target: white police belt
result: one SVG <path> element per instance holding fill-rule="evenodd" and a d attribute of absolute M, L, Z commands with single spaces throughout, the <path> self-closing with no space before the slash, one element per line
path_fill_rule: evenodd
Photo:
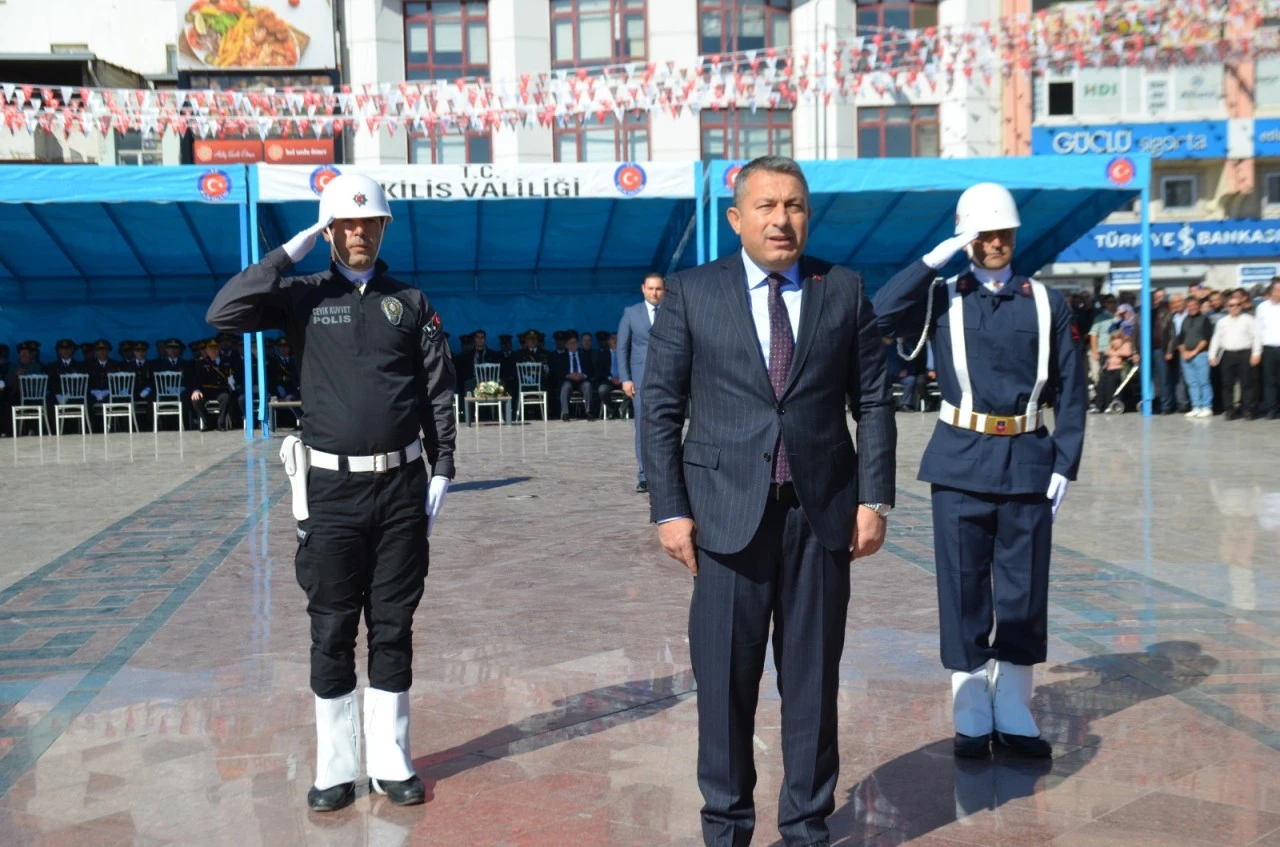
<path fill-rule="evenodd" d="M 341 464 L 345 457 L 346 470 L 356 473 L 384 473 L 422 457 L 421 442 L 416 439 L 401 451 L 365 456 L 342 456 L 308 448 L 310 466 L 334 471 L 342 469 Z"/>
<path fill-rule="evenodd" d="M 959 408 L 944 400 L 940 405 L 939 417 L 942 422 L 951 426 L 988 435 L 1003 436 L 1014 436 L 1037 431 L 1044 423 L 1043 409 L 1038 409 L 1035 413 L 1015 416 L 999 416 L 982 413 L 963 413 Z"/>

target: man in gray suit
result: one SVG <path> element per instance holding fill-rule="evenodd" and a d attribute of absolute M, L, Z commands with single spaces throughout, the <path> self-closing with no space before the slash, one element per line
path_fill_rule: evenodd
<path fill-rule="evenodd" d="M 706 845 L 737 847 L 750 843 L 754 824 L 753 718 L 770 631 L 782 707 L 783 782 L 779 802 L 779 830 L 787 847 L 826 847 L 838 772 L 837 698 L 853 559 L 879 550 L 894 497 L 896 430 L 881 335 L 858 273 L 803 255 L 810 214 L 808 187 L 798 164 L 784 157 L 766 157 L 749 162 L 738 174 L 728 218 L 743 243 L 742 252 L 674 276 L 650 335 L 643 408 L 652 515 L 665 551 L 695 574 L 689 632 L 692 664 L 698 686 L 698 782 L 703 795 L 702 828 Z M 686 439 L 680 440 L 689 396 L 697 396 Z M 849 399 L 858 424 L 856 451 L 845 412 Z"/>
<path fill-rule="evenodd" d="M 638 473 L 637 493 L 644 493 L 648 491 L 643 454 L 642 397 L 640 389 L 643 385 L 650 330 L 665 295 L 666 289 L 663 277 L 655 272 L 645 277 L 642 287 L 644 301 L 629 307 L 624 312 L 619 326 L 617 347 L 623 393 L 633 402 L 635 429 L 635 444 Z"/>

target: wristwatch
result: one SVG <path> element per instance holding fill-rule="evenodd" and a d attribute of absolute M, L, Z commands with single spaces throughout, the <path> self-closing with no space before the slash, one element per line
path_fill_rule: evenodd
<path fill-rule="evenodd" d="M 861 503 L 860 506 L 870 509 L 882 518 L 886 518 L 893 507 L 887 504 L 879 503 Z"/>

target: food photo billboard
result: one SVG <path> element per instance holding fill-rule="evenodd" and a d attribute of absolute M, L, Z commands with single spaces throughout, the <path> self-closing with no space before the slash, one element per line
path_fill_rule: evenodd
<path fill-rule="evenodd" d="M 185 71 L 224 71 L 254 69 L 331 69 L 336 67 L 332 0 L 182 0 L 178 0 L 178 68 Z"/>

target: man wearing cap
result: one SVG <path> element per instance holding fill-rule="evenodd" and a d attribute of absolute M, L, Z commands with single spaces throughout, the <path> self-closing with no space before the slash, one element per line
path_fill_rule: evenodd
<path fill-rule="evenodd" d="M 147 357 L 150 345 L 147 341 L 139 340 L 132 343 L 121 366 L 121 370 L 134 374 L 133 395 L 136 417 L 149 419 L 154 392 L 151 364 Z"/>
<path fill-rule="evenodd" d="M 513 337 L 509 334 L 500 334 L 497 355 L 500 366 L 500 379 L 509 396 L 514 398 L 518 397 L 518 378 L 515 365 L 516 361 L 516 352 L 513 348 Z"/>
<path fill-rule="evenodd" d="M 65 338 L 57 341 L 55 347 L 57 358 L 46 367 L 46 372 L 49 376 L 48 392 L 50 398 L 48 402 L 49 407 L 48 414 L 51 422 L 54 418 L 53 406 L 63 402 L 65 393 L 62 384 L 62 377 L 73 374 L 84 374 L 88 372 L 84 363 L 76 360 L 75 355 L 77 347 L 73 340 Z"/>
<path fill-rule="evenodd" d="M 192 370 L 191 393 L 191 403 L 197 427 L 202 432 L 208 428 L 208 405 L 211 401 L 217 404 L 216 428 L 220 432 L 225 432 L 236 427 L 235 417 L 240 407 L 240 397 L 235 378 L 236 371 L 233 363 L 223 356 L 221 346 L 216 339 L 208 339 L 200 343 L 202 356 L 195 364 Z"/>
<path fill-rule="evenodd" d="M 500 356 L 487 346 L 487 335 L 484 330 L 478 329 L 465 338 L 470 338 L 470 346 L 468 350 L 464 340 L 464 350 L 457 363 L 457 369 L 463 394 L 470 393 L 475 387 L 478 381 L 475 367 L 479 364 L 498 364 L 500 372 L 502 361 Z"/>
<path fill-rule="evenodd" d="M 108 401 L 110 394 L 110 374 L 117 370 L 118 363 L 110 358 L 111 344 L 105 339 L 100 339 L 93 344 L 93 358 L 85 365 L 89 375 L 87 402 L 91 426 L 97 432 L 102 424 L 99 409 L 101 404 Z"/>
<path fill-rule="evenodd" d="M 298 582 L 307 594 L 312 636 L 310 685 L 315 696 L 318 760 L 307 804 L 315 811 L 331 811 L 350 804 L 361 772 L 355 650 L 362 611 L 368 631 L 368 685 L 364 697 L 364 737 L 371 788 L 400 806 L 424 803 L 426 789 L 415 773 L 410 750 L 409 690 L 412 680 L 412 624 L 428 568 L 428 539 L 454 474 L 455 421 L 453 411 L 454 371 L 440 317 L 423 292 L 394 278 L 377 256 L 392 216 L 383 188 L 367 176 L 347 173 L 333 178 L 322 192 L 318 222 L 232 279 L 218 294 L 206 315 L 210 325 L 233 332 L 284 330 L 297 347 L 303 397 L 302 439 L 286 438 L 282 455 L 293 486 L 298 545 L 295 563 Z M 330 265 L 319 273 L 291 277 L 284 274 L 311 250 L 321 232 L 330 246 Z"/>
<path fill-rule="evenodd" d="M 170 338 L 157 342 L 157 358 L 150 363 L 151 368 L 147 384 L 154 389 L 156 375 L 163 372 L 177 372 L 182 374 L 182 393 L 181 397 L 184 419 L 189 421 L 188 411 L 194 365 L 183 358 L 183 352 L 186 346 L 179 338 Z M 163 427 L 165 423 L 160 420 L 159 424 Z"/>
<path fill-rule="evenodd" d="M 1080 465 L 1087 401 L 1083 361 L 1072 339 L 1073 313 L 1062 294 L 1012 272 L 1011 266 L 1020 219 L 1014 197 L 1001 185 L 986 182 L 967 189 L 958 199 L 955 234 L 891 279 L 874 300 L 884 334 L 921 340 L 907 358 L 915 358 L 930 337 L 942 400 L 940 418 L 920 465 L 919 480 L 931 483 L 942 664 L 952 672 L 954 752 L 962 758 L 986 758 L 993 743 L 1028 757 L 1052 755 L 1030 711 L 1034 665 L 1046 660 L 1048 583 L 1053 520 Z M 963 250 L 971 261 L 962 273 L 945 281 L 937 279 L 939 271 Z M 1044 406 L 1054 406 L 1054 432 L 1045 427 Z"/>
<path fill-rule="evenodd" d="M 554 408 L 553 401 L 559 399 L 551 397 L 550 360 L 550 355 L 542 346 L 545 339 L 544 334 L 535 329 L 530 329 L 518 337 L 525 347 L 516 356 L 516 363 L 538 363 L 541 367 L 542 374 L 541 389 L 548 394 L 548 409 L 550 414 L 554 414 Z"/>
<path fill-rule="evenodd" d="M 266 373 L 268 390 L 272 396 L 282 401 L 293 402 L 300 400 L 300 384 L 296 358 L 292 356 L 292 348 L 287 337 L 282 337 L 274 341 L 274 355 L 269 355 Z M 291 414 L 296 429 L 298 425 L 298 416 L 294 407 L 279 410 Z"/>

